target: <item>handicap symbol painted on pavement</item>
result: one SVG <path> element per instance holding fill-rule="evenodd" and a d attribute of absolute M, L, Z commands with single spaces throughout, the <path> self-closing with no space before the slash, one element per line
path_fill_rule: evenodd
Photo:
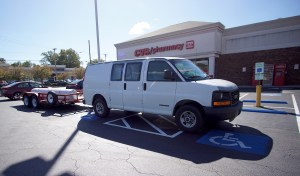
<path fill-rule="evenodd" d="M 236 150 L 242 152 L 250 153 L 260 155 L 267 155 L 271 140 L 269 137 L 260 135 L 255 135 L 240 133 L 227 131 L 217 130 L 211 130 L 206 134 L 196 141 L 196 142 L 200 144 L 204 144 L 216 147 L 228 149 L 232 150 Z"/>
<path fill-rule="evenodd" d="M 238 138 L 229 137 L 231 136 L 235 136 L 234 135 L 233 133 L 225 133 L 225 135 L 223 136 L 215 136 L 210 138 L 209 141 L 217 145 L 230 146 L 240 146 L 242 148 L 251 148 L 253 147 L 247 146 L 241 141 L 240 142 Z"/>

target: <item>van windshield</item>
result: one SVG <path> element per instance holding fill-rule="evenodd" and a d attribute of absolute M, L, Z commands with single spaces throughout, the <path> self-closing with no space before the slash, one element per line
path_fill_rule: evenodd
<path fill-rule="evenodd" d="M 192 62 L 190 60 L 184 59 L 173 59 L 175 60 L 170 60 L 170 61 L 177 69 L 185 79 L 187 81 L 196 81 L 200 80 L 209 79 L 209 76 Z"/>

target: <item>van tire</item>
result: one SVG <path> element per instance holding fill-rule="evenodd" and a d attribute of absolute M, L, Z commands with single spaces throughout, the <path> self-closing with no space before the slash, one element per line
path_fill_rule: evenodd
<path fill-rule="evenodd" d="M 103 118 L 107 117 L 110 111 L 110 110 L 107 106 L 106 102 L 102 99 L 101 98 L 97 98 L 94 100 L 93 107 L 94 111 L 97 116 Z"/>
<path fill-rule="evenodd" d="M 197 107 L 190 105 L 184 105 L 177 110 L 175 114 L 175 121 L 178 127 L 184 131 L 191 132 L 195 132 L 203 128 L 204 126 L 204 121 L 203 116 L 201 112 Z"/>

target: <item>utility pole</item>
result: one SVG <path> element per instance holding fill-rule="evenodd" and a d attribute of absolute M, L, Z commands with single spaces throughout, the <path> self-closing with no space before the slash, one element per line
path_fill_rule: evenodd
<path fill-rule="evenodd" d="M 105 62 L 106 62 L 106 58 L 107 54 L 104 54 L 105 58 Z"/>
<path fill-rule="evenodd" d="M 98 21 L 98 17 L 97 4 L 97 0 L 94 0 L 95 4 L 95 10 L 96 24 L 96 29 L 97 39 L 97 43 L 98 57 L 98 63 L 100 63 L 100 49 L 99 34 Z"/>
<path fill-rule="evenodd" d="M 90 45 L 90 40 L 88 40 L 89 50 L 89 54 L 90 64 L 92 64 L 91 58 Z"/>
<path fill-rule="evenodd" d="M 56 59 L 54 57 L 56 48 L 53 48 L 54 52 L 53 56 L 55 63 L 55 82 L 56 80 L 57 73 L 56 68 Z"/>

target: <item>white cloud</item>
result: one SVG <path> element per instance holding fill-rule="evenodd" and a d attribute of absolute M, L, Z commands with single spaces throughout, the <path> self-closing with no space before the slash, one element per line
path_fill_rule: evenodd
<path fill-rule="evenodd" d="M 143 33 L 147 30 L 151 28 L 149 23 L 145 22 L 140 22 L 136 24 L 130 29 L 129 34 L 132 35 L 138 35 Z"/>

